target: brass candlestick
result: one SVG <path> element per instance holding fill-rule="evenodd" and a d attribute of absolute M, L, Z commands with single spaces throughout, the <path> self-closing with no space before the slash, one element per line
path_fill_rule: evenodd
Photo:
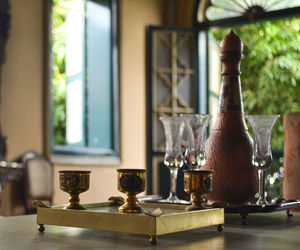
<path fill-rule="evenodd" d="M 140 213 L 142 212 L 142 208 L 137 202 L 136 194 L 140 193 L 144 191 L 145 191 L 146 181 L 146 170 L 142 169 L 119 169 L 117 170 L 118 174 L 118 190 L 121 192 L 125 193 L 127 195 L 127 199 L 125 203 L 120 207 L 119 208 L 119 212 L 124 213 Z"/>
<path fill-rule="evenodd" d="M 90 175 L 91 171 L 59 171 L 60 185 L 60 189 L 70 194 L 69 203 L 63 208 L 66 209 L 71 209 L 84 210 L 84 208 L 80 203 L 79 194 L 88 190 L 89 189 L 89 185 Z"/>
<path fill-rule="evenodd" d="M 209 193 L 212 189 L 212 175 L 213 171 L 207 170 L 185 170 L 184 172 L 185 186 L 184 190 L 189 193 L 191 194 L 191 199 L 192 205 L 185 208 L 186 211 L 198 210 L 207 208 L 204 204 L 205 200 L 203 196 L 203 194 Z"/>

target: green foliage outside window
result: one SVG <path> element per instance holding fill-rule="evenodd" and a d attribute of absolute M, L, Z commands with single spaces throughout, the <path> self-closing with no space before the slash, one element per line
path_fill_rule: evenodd
<path fill-rule="evenodd" d="M 272 135 L 272 149 L 278 149 L 283 148 L 283 115 L 288 112 L 299 111 L 300 103 L 300 18 L 284 19 L 285 20 L 270 21 L 259 23 L 239 26 L 232 28 L 235 32 L 242 40 L 244 44 L 244 56 L 241 65 L 241 80 L 243 93 L 244 109 L 245 114 L 280 114 L 281 118 L 276 123 Z M 219 42 L 230 32 L 230 28 L 212 31 L 214 38 Z"/>
<path fill-rule="evenodd" d="M 54 105 L 53 114 L 54 140 L 54 144 L 59 145 L 64 145 L 66 142 L 66 87 L 67 85 L 65 67 L 66 53 L 66 49 L 65 24 L 65 20 L 68 12 L 71 8 L 75 1 L 71 0 L 53 0 L 52 17 L 52 42 L 53 64 L 53 77 L 52 81 L 53 101 Z"/>
<path fill-rule="evenodd" d="M 239 26 L 232 28 L 235 32 L 242 40 L 244 44 L 244 56 L 241 65 L 241 80 L 243 93 L 244 109 L 245 114 L 280 114 L 281 118 L 275 124 L 272 135 L 272 149 L 282 149 L 284 141 L 283 128 L 283 117 L 285 113 L 290 112 L 300 111 L 300 26 L 300 18 L 293 18 L 291 19 L 283 19 Z M 278 159 L 274 159 L 273 166 L 267 171 L 267 188 L 270 196 L 275 197 L 281 196 L 281 188 L 283 175 L 282 160 L 278 155 Z M 211 35 L 219 42 L 230 32 L 230 28 L 211 31 Z"/>

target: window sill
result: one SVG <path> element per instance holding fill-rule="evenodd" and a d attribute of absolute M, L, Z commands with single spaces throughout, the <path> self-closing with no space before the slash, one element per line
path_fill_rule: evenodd
<path fill-rule="evenodd" d="M 99 165 L 105 165 L 105 166 L 109 165 L 114 166 L 122 164 L 119 157 L 111 156 L 98 156 L 100 157 L 92 156 L 85 156 L 79 155 L 81 156 L 71 155 L 51 155 L 51 159 L 54 164 L 65 165 L 94 165 L 92 166 Z"/>

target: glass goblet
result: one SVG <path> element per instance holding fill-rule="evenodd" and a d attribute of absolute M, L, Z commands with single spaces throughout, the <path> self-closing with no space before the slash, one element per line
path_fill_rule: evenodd
<path fill-rule="evenodd" d="M 252 128 L 254 141 L 253 144 L 253 149 L 252 164 L 258 169 L 259 191 L 259 197 L 256 203 L 258 205 L 268 205 L 265 194 L 265 173 L 266 169 L 270 167 L 272 163 L 271 139 L 271 135 L 273 127 L 276 121 L 281 115 L 249 115 L 245 117 L 249 122 Z"/>
<path fill-rule="evenodd" d="M 205 164 L 206 159 L 205 154 L 205 142 L 207 129 L 210 119 L 211 121 L 212 116 L 208 114 L 183 114 L 179 116 L 183 119 L 185 124 L 185 128 L 187 136 L 187 146 L 185 154 L 185 160 L 190 170 L 198 169 Z"/>
<path fill-rule="evenodd" d="M 178 117 L 163 116 L 159 118 L 163 124 L 166 141 L 166 150 L 165 154 L 164 161 L 165 166 L 169 168 L 170 172 L 170 193 L 169 197 L 165 200 L 161 200 L 161 202 L 175 203 L 188 204 L 188 202 L 183 200 L 179 199 L 176 194 L 177 180 L 178 169 L 182 167 L 184 162 L 182 154 L 182 137 L 184 129 L 184 123 L 182 119 Z"/>

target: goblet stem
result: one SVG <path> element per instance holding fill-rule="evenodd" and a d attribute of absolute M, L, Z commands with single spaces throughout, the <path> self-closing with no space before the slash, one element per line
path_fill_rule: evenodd
<path fill-rule="evenodd" d="M 79 204 L 80 200 L 79 195 L 79 193 L 72 193 L 70 199 L 69 197 L 69 202 L 72 204 Z"/>
<path fill-rule="evenodd" d="M 71 209 L 84 210 L 84 207 L 81 206 L 80 203 L 79 193 L 70 193 L 69 203 L 63 208 L 66 209 Z"/>
<path fill-rule="evenodd" d="M 168 198 L 166 199 L 170 202 L 176 202 L 178 199 L 177 194 L 176 196 L 177 182 L 178 169 L 176 168 L 174 169 L 170 169 L 170 194 Z"/>
<path fill-rule="evenodd" d="M 128 204 L 135 205 L 136 205 L 136 204 L 138 201 L 136 197 L 136 194 L 134 193 L 128 192 L 126 193 L 127 197 L 126 201 Z"/>
<path fill-rule="evenodd" d="M 267 200 L 266 202 L 265 191 L 265 171 L 260 169 L 258 170 L 259 186 L 259 198 L 256 203 L 258 205 L 268 205 Z"/>

